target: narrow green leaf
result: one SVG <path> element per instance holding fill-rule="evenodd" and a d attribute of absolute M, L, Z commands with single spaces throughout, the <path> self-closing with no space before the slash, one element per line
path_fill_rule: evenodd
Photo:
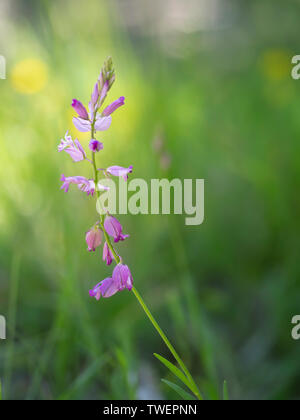
<path fill-rule="evenodd" d="M 196 398 L 191 394 L 187 392 L 179 386 L 175 384 L 174 383 L 164 379 L 162 379 L 162 382 L 169 386 L 171 388 L 185 400 L 195 400 Z"/>
<path fill-rule="evenodd" d="M 156 353 L 154 353 L 154 356 L 166 367 L 192 391 L 193 393 L 197 392 L 197 391 L 194 386 L 190 382 L 183 372 L 179 369 L 173 364 L 163 357 Z"/>
<path fill-rule="evenodd" d="M 229 400 L 228 389 L 227 385 L 227 381 L 225 380 L 223 384 L 223 399 L 224 401 L 228 401 Z"/>

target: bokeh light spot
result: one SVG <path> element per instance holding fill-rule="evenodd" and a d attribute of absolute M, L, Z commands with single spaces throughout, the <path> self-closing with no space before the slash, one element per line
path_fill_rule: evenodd
<path fill-rule="evenodd" d="M 42 90 L 45 86 L 48 80 L 48 68 L 46 64 L 40 59 L 34 58 L 30 58 L 18 62 L 13 69 L 11 75 L 11 83 L 14 89 L 18 92 L 24 94 L 33 94 L 37 93 Z"/>

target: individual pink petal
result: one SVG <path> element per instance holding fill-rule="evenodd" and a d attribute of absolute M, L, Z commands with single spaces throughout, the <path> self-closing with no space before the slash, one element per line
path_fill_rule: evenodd
<path fill-rule="evenodd" d="M 132 173 L 133 166 L 132 165 L 127 168 L 115 165 L 116 166 L 112 166 L 106 169 L 107 172 L 114 176 L 121 176 L 123 177 L 125 181 L 127 181 L 129 172 L 130 173 Z"/>
<path fill-rule="evenodd" d="M 81 132 L 87 132 L 91 131 L 91 122 L 82 118 L 78 117 L 74 117 L 73 120 L 73 122 L 76 128 Z"/>
<path fill-rule="evenodd" d="M 123 97 L 121 97 L 106 107 L 102 113 L 103 116 L 107 116 L 111 115 L 114 111 L 125 104 L 125 97 L 121 96 Z"/>
<path fill-rule="evenodd" d="M 103 131 L 107 130 L 110 126 L 112 121 L 110 116 L 106 117 L 104 117 L 98 116 L 95 123 L 95 127 L 96 131 Z"/>
<path fill-rule="evenodd" d="M 72 106 L 77 113 L 79 117 L 84 119 L 88 119 L 88 114 L 86 109 L 81 102 L 75 99 L 73 99 L 72 104 Z"/>

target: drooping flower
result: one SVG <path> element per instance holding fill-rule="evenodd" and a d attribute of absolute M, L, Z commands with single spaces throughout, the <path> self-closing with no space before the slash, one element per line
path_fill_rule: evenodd
<path fill-rule="evenodd" d="M 97 152 L 103 149 L 103 143 L 102 143 L 95 139 L 92 139 L 89 144 L 89 149 L 93 152 Z"/>
<path fill-rule="evenodd" d="M 80 118 L 87 120 L 89 117 L 88 113 L 86 109 L 83 104 L 79 101 L 75 99 L 73 99 L 72 104 L 72 106 L 77 113 Z"/>
<path fill-rule="evenodd" d="M 106 241 L 103 247 L 103 261 L 106 261 L 106 264 L 109 265 L 111 264 L 114 257 L 107 243 Z"/>
<path fill-rule="evenodd" d="M 113 272 L 112 278 L 118 288 L 119 292 L 125 289 L 126 287 L 129 291 L 132 289 L 133 285 L 133 279 L 130 271 L 127 265 L 119 264 L 115 267 L 115 268 Z"/>
<path fill-rule="evenodd" d="M 101 296 L 105 298 L 111 297 L 112 296 L 119 291 L 119 290 L 116 284 L 112 278 L 106 278 L 95 286 L 92 290 L 89 291 L 90 297 L 94 297 L 98 300 L 99 300 Z"/>
<path fill-rule="evenodd" d="M 107 233 L 114 238 L 114 242 L 119 242 L 120 240 L 122 241 L 127 238 L 129 237 L 129 235 L 125 235 L 121 232 L 123 231 L 122 226 L 118 220 L 115 217 L 111 216 L 107 216 L 104 222 L 104 227 Z"/>
<path fill-rule="evenodd" d="M 88 247 L 88 251 L 95 251 L 97 247 L 98 247 L 101 245 L 102 239 L 102 231 L 97 227 L 99 226 L 95 226 L 87 232 L 85 237 Z"/>
<path fill-rule="evenodd" d="M 127 168 L 115 165 L 108 168 L 106 170 L 108 173 L 114 176 L 122 176 L 125 181 L 127 181 L 129 172 L 130 173 L 132 173 L 133 166 L 132 165 Z"/>
<path fill-rule="evenodd" d="M 125 96 L 124 98 L 123 96 L 116 100 L 105 108 L 102 113 L 103 116 L 108 116 L 112 114 L 117 109 L 125 104 Z"/>
<path fill-rule="evenodd" d="M 86 192 L 88 196 L 89 194 L 93 195 L 95 191 L 95 184 L 94 180 L 90 180 L 82 176 L 65 177 L 65 175 L 61 175 L 61 182 L 62 180 L 63 184 L 60 188 L 66 192 L 68 192 L 70 184 L 73 183 L 73 184 L 77 184 L 80 190 Z"/>
<path fill-rule="evenodd" d="M 58 151 L 60 152 L 64 150 L 65 151 L 70 155 L 74 162 L 78 162 L 83 160 L 86 159 L 86 153 L 77 138 L 73 141 L 71 136 L 66 131 L 65 138 L 61 140 L 60 144 L 58 146 Z"/>

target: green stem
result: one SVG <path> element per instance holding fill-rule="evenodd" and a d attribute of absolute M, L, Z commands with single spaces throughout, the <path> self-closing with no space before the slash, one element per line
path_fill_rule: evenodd
<path fill-rule="evenodd" d="M 203 400 L 203 399 L 193 378 L 188 369 L 164 333 L 155 319 L 139 293 L 135 287 L 133 287 L 132 291 L 149 319 L 161 337 L 180 367 L 195 390 L 194 393 L 198 400 Z M 102 229 L 104 236 L 109 248 L 111 251 L 117 264 L 121 263 L 121 260 L 119 256 L 116 252 L 106 231 L 104 228 L 104 215 L 101 215 L 100 221 L 100 225 Z M 96 162 L 96 153 L 92 153 L 92 162 L 94 170 L 96 194 L 98 200 L 100 197 L 100 192 L 97 187 L 98 181 L 98 172 Z M 95 119 L 96 113 L 95 111 L 94 119 L 92 123 L 91 132 L 91 139 L 94 139 L 95 131 L 94 124 L 95 126 Z"/>
<path fill-rule="evenodd" d="M 162 330 L 159 325 L 155 319 L 139 293 L 135 287 L 133 287 L 132 291 L 139 302 L 144 311 L 155 328 L 172 354 L 190 382 L 194 387 L 197 391 L 194 392 L 196 396 L 199 400 L 203 400 L 201 395 L 196 384 L 193 379 L 188 369 L 174 348 L 165 334 Z"/>

